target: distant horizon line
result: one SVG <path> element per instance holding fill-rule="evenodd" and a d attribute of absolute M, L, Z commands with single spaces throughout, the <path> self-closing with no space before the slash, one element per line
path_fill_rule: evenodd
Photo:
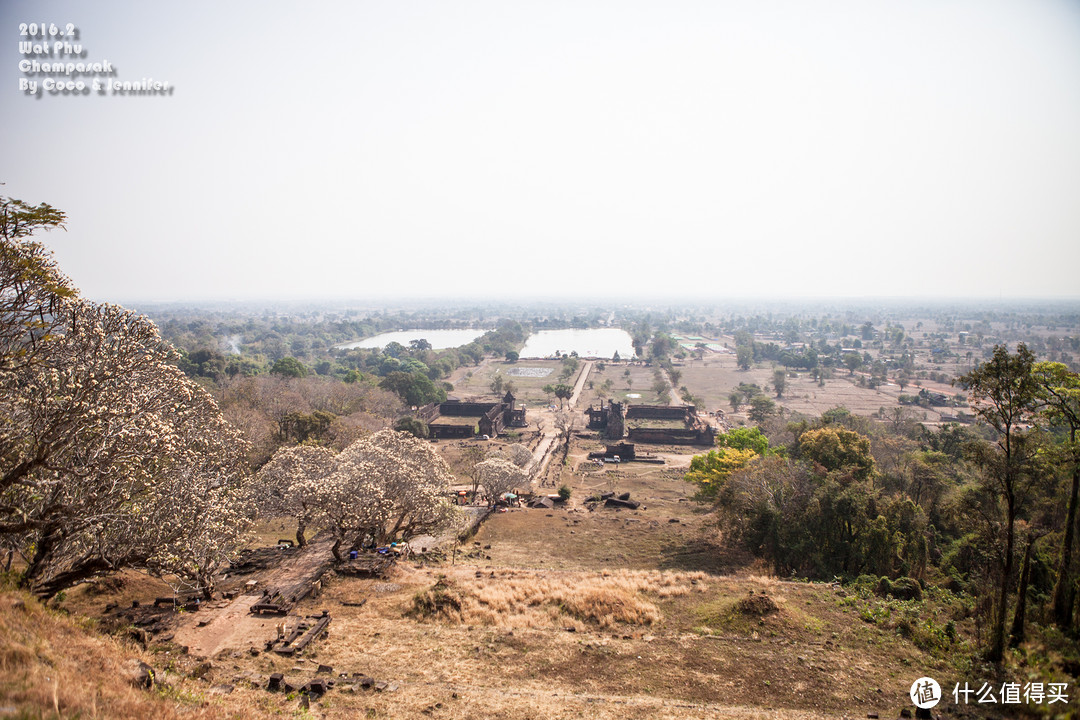
<path fill-rule="evenodd" d="M 89 297 L 93 301 L 120 305 L 193 306 L 232 305 L 236 306 L 329 305 L 338 306 L 356 304 L 393 307 L 432 304 L 446 305 L 483 304 L 491 306 L 539 305 L 556 306 L 571 304 L 586 304 L 596 306 L 634 306 L 659 304 L 675 304 L 687 306 L 701 306 L 727 303 L 736 304 L 786 304 L 806 302 L 818 303 L 957 304 L 1080 304 L 1080 294 L 1069 296 L 952 296 L 946 295 L 924 296 L 882 295 L 797 295 L 775 296 L 734 295 L 709 297 L 689 296 L 568 296 L 556 298 L 548 296 L 493 297 L 437 295 L 424 296 L 322 297 L 224 297 L 163 299 L 159 298 L 130 298 L 111 300 Z"/>

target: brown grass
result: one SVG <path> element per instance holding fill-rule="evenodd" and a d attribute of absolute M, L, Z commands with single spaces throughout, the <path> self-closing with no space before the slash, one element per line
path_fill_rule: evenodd
<path fill-rule="evenodd" d="M 815 417 L 827 410 L 840 406 L 860 415 L 873 415 L 882 407 L 889 409 L 898 406 L 899 387 L 891 383 L 877 388 L 859 387 L 845 369 L 839 369 L 821 388 L 806 371 L 797 371 L 797 377 L 789 377 L 783 397 L 778 400 L 772 390 L 772 376 L 776 366 L 772 363 L 762 363 L 746 371 L 738 370 L 734 355 L 710 355 L 704 360 L 686 364 L 680 368 L 682 375 L 679 385 L 685 385 L 695 396 L 704 399 L 706 408 L 698 408 L 710 411 L 722 410 L 732 424 L 749 423 L 745 404 L 738 413 L 732 412 L 728 395 L 741 383 L 756 384 L 779 405 L 790 411 Z M 921 386 L 952 394 L 956 389 L 922 379 Z M 933 422 L 940 419 L 940 414 L 933 410 L 925 410 L 927 420 Z M 913 385 L 905 389 L 906 394 L 917 394 L 920 388 Z M 916 408 L 921 417 L 924 408 Z"/>
<path fill-rule="evenodd" d="M 588 573 L 554 573 L 519 571 L 470 577 L 461 570 L 452 579 L 441 575 L 434 585 L 416 595 L 408 613 L 417 618 L 461 624 L 535 628 L 564 626 L 582 630 L 587 626 L 610 628 L 622 625 L 652 625 L 661 621 L 661 612 L 648 596 L 664 599 L 707 590 L 704 573 L 618 570 L 614 572 Z"/>
<path fill-rule="evenodd" d="M 8 589 L 0 591 L 0 706 L 13 709 L 16 717 L 72 717 L 117 719 L 168 718 L 210 719 L 215 718 L 265 718 L 277 714 L 276 700 L 262 691 L 238 689 L 234 695 L 225 696 L 209 694 L 210 686 L 169 670 L 164 664 L 172 664 L 174 657 L 140 652 L 132 646 L 110 637 L 98 635 L 88 625 L 46 608 L 28 594 Z M 141 661 L 151 665 L 164 685 L 152 690 L 137 688 L 128 679 L 131 667 Z M 257 699 L 249 693 L 260 693 Z"/>
<path fill-rule="evenodd" d="M 757 595 L 751 594 L 737 602 L 736 609 L 744 615 L 761 617 L 767 615 L 778 612 L 779 608 L 775 602 L 768 595 L 762 594 Z"/>

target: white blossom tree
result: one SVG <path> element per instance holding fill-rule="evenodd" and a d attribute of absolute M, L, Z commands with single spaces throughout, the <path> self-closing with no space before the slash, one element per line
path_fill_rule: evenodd
<path fill-rule="evenodd" d="M 336 454 L 326 447 L 310 445 L 281 447 L 259 471 L 254 489 L 254 501 L 260 515 L 267 517 L 291 517 L 297 520 L 296 540 L 299 547 L 306 545 L 306 530 L 316 516 L 318 505 L 318 488 L 335 469 Z"/>
<path fill-rule="evenodd" d="M 518 489 L 529 484 L 529 476 L 522 468 L 510 461 L 498 458 L 490 458 L 477 464 L 476 469 L 480 483 L 484 488 L 487 495 L 489 504 L 493 504 L 496 500 L 506 493 Z"/>
<path fill-rule="evenodd" d="M 83 301 L 54 266 L 50 254 L 27 236 L 34 228 L 57 226 L 64 217 L 44 205 L 34 208 L 3 199 L 0 203 L 0 543 L 21 553 L 27 562 L 22 583 L 45 597 L 98 574 L 133 566 L 156 572 L 177 572 L 202 587 L 244 529 L 245 507 L 233 501 L 243 496 L 248 474 L 243 464 L 244 442 L 225 422 L 211 397 L 170 363 L 171 351 L 150 321 L 122 308 Z"/>
<path fill-rule="evenodd" d="M 533 454 L 524 444 L 516 443 L 504 447 L 493 453 L 493 457 L 501 457 L 515 464 L 520 468 L 526 468 L 533 460 Z"/>
<path fill-rule="evenodd" d="M 357 441 L 338 454 L 333 472 L 321 482 L 310 480 L 319 508 L 335 537 L 334 555 L 340 561 L 342 547 L 355 547 L 367 541 L 381 545 L 394 540 L 406 541 L 417 534 L 436 533 L 452 524 L 458 511 L 450 501 L 450 487 L 454 478 L 445 462 L 427 443 L 407 433 L 383 430 Z"/>
<path fill-rule="evenodd" d="M 218 524 L 213 514 L 227 514 L 229 501 L 247 479 L 242 457 L 246 447 L 237 433 L 223 421 L 213 398 L 168 362 L 168 353 L 151 322 L 118 307 L 70 300 L 59 311 L 63 321 L 45 350 L 45 361 L 22 371 L 19 392 L 6 394 L 0 403 L 11 424 L 0 431 L 7 453 L 0 497 L 0 533 L 17 536 L 28 561 L 23 583 L 46 595 L 95 575 L 128 566 L 185 573 L 176 557 L 202 568 L 194 572 L 203 588 L 213 560 L 222 561 L 225 547 L 236 540 L 243 523 Z M 209 526 L 222 531 L 218 536 L 198 537 Z"/>

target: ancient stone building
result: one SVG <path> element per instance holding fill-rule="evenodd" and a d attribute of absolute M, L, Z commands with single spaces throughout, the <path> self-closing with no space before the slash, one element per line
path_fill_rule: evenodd
<path fill-rule="evenodd" d="M 602 436 L 609 439 L 621 439 L 625 432 L 623 403 L 612 401 L 606 407 L 602 400 L 599 408 L 590 407 L 585 411 L 589 418 L 588 428 L 600 431 Z"/>
<path fill-rule="evenodd" d="M 416 411 L 416 417 L 428 425 L 431 438 L 470 438 L 477 434 L 496 437 L 507 427 L 526 427 L 525 409 L 516 407 L 515 397 L 508 391 L 500 402 L 463 402 L 459 400 L 449 400 L 442 403 L 425 405 Z M 467 421 L 474 418 L 474 422 Z"/>

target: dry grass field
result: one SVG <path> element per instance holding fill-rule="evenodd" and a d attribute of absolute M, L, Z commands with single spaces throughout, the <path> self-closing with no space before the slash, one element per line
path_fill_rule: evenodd
<path fill-rule="evenodd" d="M 962 664 L 974 630 L 969 608 L 949 596 L 915 605 L 856 594 L 831 584 L 786 581 L 768 576 L 768 567 L 725 544 L 713 516 L 691 497 L 694 489 L 682 479 L 695 448 L 649 448 L 667 464 L 626 463 L 596 466 L 586 456 L 604 445 L 594 433 L 579 430 L 564 461 L 560 452 L 551 459 L 545 492 L 566 484 L 572 495 L 564 508 L 511 510 L 493 514 L 473 537 L 439 556 L 400 561 L 384 578 L 325 577 L 321 595 L 302 602 L 295 615 L 332 614 L 330 632 L 297 658 L 262 651 L 263 639 L 252 636 L 204 661 L 163 640 L 144 651 L 129 643 L 89 633 L 106 602 L 146 601 L 169 592 L 168 585 L 128 572 L 119 583 L 77 587 L 61 603 L 68 620 L 11 591 L 0 598 L 0 707 L 14 707 L 25 716 L 135 717 L 496 718 L 843 718 L 899 716 L 912 680 L 928 673 L 948 688 L 953 681 L 977 678 L 984 669 Z M 683 367 L 685 384 L 727 402 L 722 385 L 769 378 L 767 368 L 739 372 L 729 357 Z M 842 398 L 851 381 L 839 377 L 820 387 L 792 379 L 785 401 L 798 410 L 856 403 Z M 132 689 L 114 668 L 134 656 L 167 673 L 169 688 L 151 692 Z M 297 687 L 317 677 L 333 678 L 338 685 L 304 709 L 296 693 L 271 693 L 262 688 L 276 671 Z M 627 492 L 642 505 L 636 510 L 605 508 L 588 500 L 604 491 Z M 913 638 L 953 621 L 959 639 L 949 648 Z M 276 521 L 259 526 L 257 545 L 292 536 L 292 523 Z M 504 440 L 439 443 L 453 466 L 468 446 L 497 447 Z M 354 676 L 368 676 L 383 684 L 378 691 L 355 685 Z M 534 446 L 538 433 L 527 429 L 518 440 Z M 865 404 L 885 405 L 886 389 Z M 104 673 L 79 671 L 86 664 L 105 668 Z M 34 608 L 24 619 L 18 601 Z"/>
<path fill-rule="evenodd" d="M 99 662 L 58 649 L 84 642 L 67 637 L 94 620 L 70 621 L 35 607 L 33 618 L 49 635 L 27 637 L 10 593 L 0 603 L 4 681 L 1 704 L 37 709 L 27 716 L 49 715 L 54 685 L 62 716 L 138 717 L 499 718 L 789 718 L 896 717 L 914 678 L 930 673 L 944 684 L 958 673 L 945 654 L 922 651 L 887 623 L 862 619 L 871 611 L 881 613 L 884 601 L 856 596 L 831 585 L 777 580 L 746 556 L 724 549 L 710 515 L 689 497 L 693 488 L 681 479 L 690 457 L 686 448 L 661 451 L 668 465 L 629 463 L 596 467 L 584 457 L 601 442 L 584 435 L 557 469 L 557 481 L 572 488 L 567 508 L 498 512 L 447 558 L 400 562 L 383 578 L 327 577 L 320 597 L 305 600 L 294 613 L 309 616 L 327 609 L 333 617 L 329 635 L 294 659 L 262 651 L 255 637 L 204 662 L 167 643 L 152 645 L 149 654 L 114 639 L 89 637 L 84 641 L 111 658 L 141 657 L 173 678 L 169 691 L 139 692 L 104 674 L 79 675 L 79 663 Z M 121 584 L 73 590 L 62 604 L 73 618 L 95 616 L 107 600 L 127 603 L 167 592 L 167 587 L 129 572 Z M 275 671 L 297 686 L 318 676 L 335 679 L 339 685 L 301 711 L 299 696 L 260 689 Z M 604 490 L 628 493 L 643 504 L 636 510 L 590 507 L 589 496 Z M 971 631 L 965 613 L 927 604 L 919 620 L 956 621 L 962 636 Z M 381 691 L 352 686 L 353 674 L 387 683 Z M 291 528 L 270 523 L 261 530 L 266 540 Z M 898 614 L 916 611 L 901 604 L 887 609 Z M 116 702 L 116 715 L 101 709 Z"/>
<path fill-rule="evenodd" d="M 656 404 L 660 401 L 653 387 L 655 380 L 653 369 L 640 364 L 615 364 L 607 362 L 602 370 L 595 366 L 589 378 L 592 385 L 583 391 L 579 407 L 583 410 L 591 404 L 599 404 L 601 391 L 607 381 L 611 381 L 610 392 L 605 392 L 606 399 L 619 401 L 630 404 Z M 628 369 L 630 374 L 626 375 Z"/>
<path fill-rule="evenodd" d="M 849 375 L 847 370 L 839 370 L 821 386 L 805 370 L 788 374 L 786 388 L 781 398 L 776 398 L 772 386 L 772 380 L 775 367 L 768 363 L 755 365 L 745 372 L 737 368 L 735 356 L 712 354 L 705 357 L 704 361 L 695 360 L 678 368 L 683 373 L 679 385 L 685 385 L 694 396 L 705 400 L 705 411 L 721 410 L 734 422 L 747 421 L 745 404 L 737 413 L 733 412 L 728 397 L 741 383 L 756 384 L 778 405 L 790 411 L 816 417 L 826 410 L 841 406 L 858 415 L 875 415 L 882 407 L 888 412 L 891 408 L 902 407 L 899 403 L 900 388 L 891 382 L 877 388 L 861 387 L 857 384 L 859 375 Z M 922 388 L 951 395 L 958 391 L 948 384 L 925 380 L 920 380 L 904 389 L 906 394 L 915 394 Z M 920 420 L 935 422 L 940 421 L 940 413 L 933 409 L 913 407 Z"/>
<path fill-rule="evenodd" d="M 450 379 L 454 386 L 453 396 L 462 398 L 477 397 L 494 399 L 495 395 L 491 387 L 492 382 L 497 374 L 502 376 L 504 383 L 512 380 L 515 396 L 519 403 L 524 403 L 531 408 L 544 405 L 546 397 L 541 388 L 546 385 L 564 382 L 572 383 L 574 378 L 568 381 L 559 380 L 562 364 L 554 360 L 524 360 L 514 363 L 498 360 L 488 360 L 477 367 L 459 368 Z"/>

